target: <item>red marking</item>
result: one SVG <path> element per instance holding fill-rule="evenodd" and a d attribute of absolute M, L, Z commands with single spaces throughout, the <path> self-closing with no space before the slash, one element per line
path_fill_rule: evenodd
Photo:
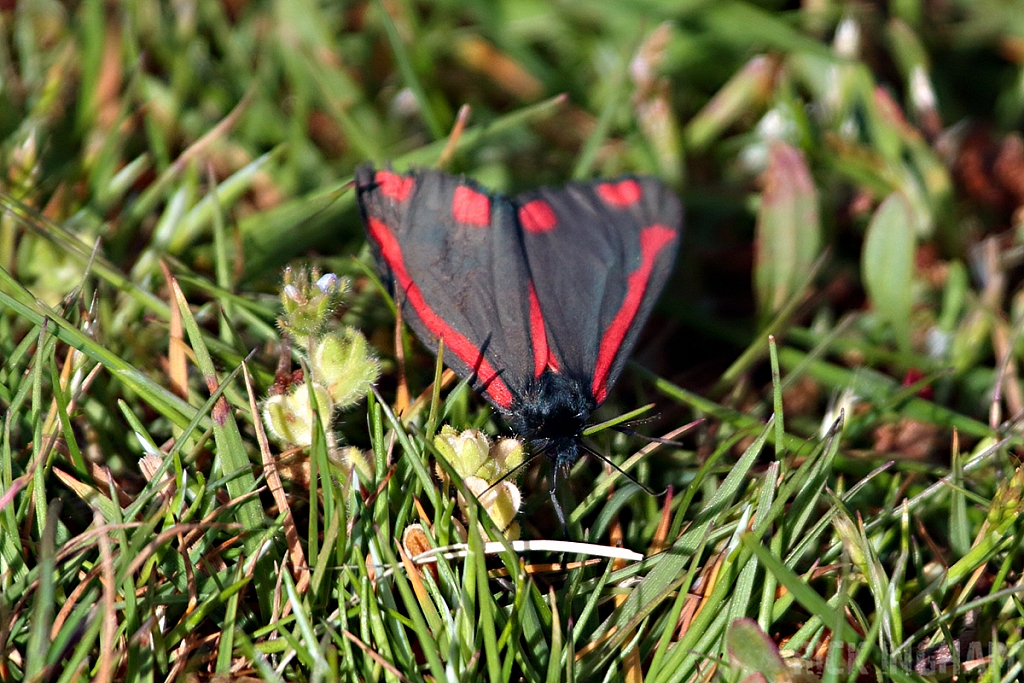
<path fill-rule="evenodd" d="M 425 301 L 419 288 L 406 271 L 400 247 L 397 240 L 384 222 L 371 216 L 368 221 L 371 236 L 379 246 L 381 253 L 416 313 L 430 332 L 444 341 L 446 349 L 455 354 L 463 363 L 476 370 L 478 381 L 492 401 L 502 409 L 507 409 L 512 405 L 513 397 L 507 386 L 477 347 L 464 336 L 449 326 Z"/>
<path fill-rule="evenodd" d="M 615 183 L 604 183 L 597 186 L 597 190 L 599 195 L 604 202 L 619 208 L 624 208 L 639 201 L 642 194 L 641 186 L 635 179 L 628 179 Z"/>
<path fill-rule="evenodd" d="M 643 298 L 656 259 L 661 250 L 675 238 L 676 232 L 664 225 L 656 224 L 644 228 L 640 233 L 641 253 L 641 265 L 627 277 L 627 292 L 621 306 L 603 334 L 599 348 L 592 388 L 595 399 L 600 403 L 605 399 L 608 390 L 607 381 L 611 366 L 626 334 L 632 324 Z"/>
<path fill-rule="evenodd" d="M 410 195 L 414 185 L 414 179 L 411 177 L 405 177 L 391 171 L 382 170 L 375 173 L 375 181 L 379 187 L 382 194 L 387 197 L 399 202 L 405 201 Z"/>
<path fill-rule="evenodd" d="M 529 282 L 530 329 L 535 366 L 534 370 L 535 378 L 540 376 L 548 366 L 555 371 L 559 370 L 558 362 L 552 354 L 547 340 L 545 323 L 533 283 Z"/>
<path fill-rule="evenodd" d="M 519 215 L 520 223 L 527 232 L 534 233 L 543 233 L 551 230 L 557 225 L 557 218 L 549 203 L 543 200 L 538 199 L 529 202 L 519 208 Z"/>
<path fill-rule="evenodd" d="M 455 220 L 464 223 L 481 226 L 488 226 L 490 222 L 490 200 L 488 196 L 467 186 L 458 186 L 455 191 L 452 205 L 452 209 Z"/>
<path fill-rule="evenodd" d="M 916 367 L 912 367 L 906 372 L 901 384 L 901 388 L 906 388 L 915 384 L 925 378 L 925 373 Z M 932 386 L 924 386 L 917 392 L 917 396 L 926 400 L 934 400 L 934 392 Z"/>

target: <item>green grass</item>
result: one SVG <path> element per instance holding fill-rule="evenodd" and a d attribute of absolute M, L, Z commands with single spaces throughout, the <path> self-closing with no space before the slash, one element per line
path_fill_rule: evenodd
<path fill-rule="evenodd" d="M 820 680 L 1019 680 L 1024 660 L 1022 501 L 1021 262 L 1024 159 L 1018 130 L 1024 118 L 1024 3 L 959 0 L 939 6 L 908 0 L 877 4 L 628 1 L 288 2 L 67 3 L 28 0 L 0 14 L 0 404 L 0 681 L 228 679 L 382 681 L 695 681 Z M 354 167 L 366 162 L 442 166 L 505 191 L 628 172 L 658 175 L 679 190 L 688 211 L 678 266 L 632 364 L 594 420 L 598 423 L 655 403 L 642 432 L 660 436 L 699 419 L 678 446 L 657 446 L 604 429 L 587 442 L 663 496 L 652 496 L 600 463 L 583 459 L 571 473 L 568 537 L 591 547 L 509 543 L 468 493 L 457 466 L 437 463 L 441 425 L 506 434 L 502 420 L 464 385 L 443 381 L 432 357 L 406 332 L 395 354 L 394 310 L 373 270 L 350 187 Z M 364 333 L 384 371 L 373 394 L 313 432 L 306 448 L 289 448 L 264 435 L 259 412 L 294 368 L 311 368 L 302 344 L 283 345 L 278 322 L 283 268 L 312 265 L 351 282 L 331 324 Z M 549 474 L 542 463 L 519 475 L 521 539 L 564 541 L 548 502 Z M 423 565 L 410 558 L 424 548 L 444 549 Z"/>

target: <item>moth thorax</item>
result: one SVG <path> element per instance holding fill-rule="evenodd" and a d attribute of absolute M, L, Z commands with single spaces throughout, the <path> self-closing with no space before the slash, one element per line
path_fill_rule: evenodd
<path fill-rule="evenodd" d="M 573 448 L 595 406 L 593 399 L 583 384 L 562 374 L 548 370 L 534 380 L 521 397 L 513 412 L 508 418 L 510 425 L 517 434 L 529 440 L 548 440 L 556 451 L 560 448 L 568 449 L 571 443 Z"/>

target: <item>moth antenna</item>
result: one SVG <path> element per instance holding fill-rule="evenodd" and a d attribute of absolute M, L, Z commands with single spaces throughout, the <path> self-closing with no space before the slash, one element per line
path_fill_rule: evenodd
<path fill-rule="evenodd" d="M 617 465 L 613 461 L 589 447 L 581 443 L 580 446 L 584 451 L 606 463 L 634 484 L 653 497 L 659 497 L 665 494 L 668 490 L 666 489 L 659 493 L 655 492 L 651 489 L 638 481 L 637 479 Z"/>
<path fill-rule="evenodd" d="M 650 436 L 643 434 L 637 432 L 631 428 L 632 426 L 648 422 L 659 416 L 656 415 L 649 418 L 628 421 L 620 425 L 617 425 L 611 428 L 628 436 L 634 436 L 649 442 L 678 447 L 683 447 L 682 443 L 676 440 Z M 681 428 L 678 433 L 685 433 L 703 422 L 702 418 L 701 420 L 696 420 Z"/>
<path fill-rule="evenodd" d="M 612 428 L 627 436 L 636 437 L 649 442 L 672 446 L 679 447 L 685 445 L 678 441 L 664 438 L 651 436 L 639 433 L 632 429 L 618 426 Z"/>

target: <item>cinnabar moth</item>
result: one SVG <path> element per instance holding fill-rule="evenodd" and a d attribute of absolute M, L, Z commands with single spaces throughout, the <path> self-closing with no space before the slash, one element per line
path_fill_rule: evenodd
<path fill-rule="evenodd" d="M 578 460 L 581 432 L 618 377 L 671 270 L 682 230 L 682 206 L 676 194 L 656 178 L 634 177 L 571 183 L 561 188 L 540 188 L 511 198 L 491 193 L 472 180 L 435 170 L 420 170 L 403 174 L 362 165 L 354 176 L 358 202 L 381 277 L 391 288 L 405 320 L 426 346 L 436 352 L 439 340 L 444 340 L 445 362 L 460 376 L 466 379 L 498 409 L 514 432 L 553 460 L 555 471 Z"/>

